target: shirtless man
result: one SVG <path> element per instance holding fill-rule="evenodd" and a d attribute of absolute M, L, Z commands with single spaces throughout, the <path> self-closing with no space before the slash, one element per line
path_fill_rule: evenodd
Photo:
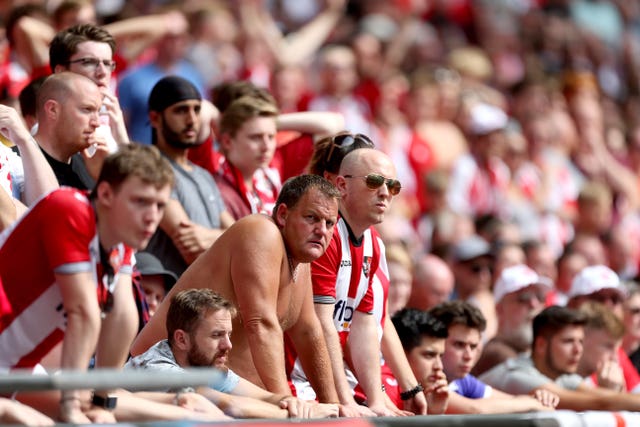
<path fill-rule="evenodd" d="M 136 340 L 132 348 L 132 355 L 138 355 L 160 340 L 167 338 L 165 323 L 169 301 L 175 293 L 190 288 L 212 288 L 239 308 L 239 314 L 233 322 L 233 348 L 229 356 L 229 367 L 241 376 L 273 393 L 291 395 L 285 371 L 283 335 L 285 331 L 297 350 L 304 370 L 308 375 L 320 401 L 330 403 L 338 402 L 322 329 L 314 311 L 309 264 L 324 253 L 331 239 L 338 212 L 338 191 L 325 180 L 317 176 L 303 175 L 287 181 L 281 191 L 271 218 L 261 214 L 250 215 L 241 219 L 223 233 L 213 245 L 188 268 Z"/>

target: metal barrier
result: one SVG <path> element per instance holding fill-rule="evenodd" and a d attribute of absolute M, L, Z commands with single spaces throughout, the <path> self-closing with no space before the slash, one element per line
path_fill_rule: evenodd
<path fill-rule="evenodd" d="M 150 391 L 195 386 L 214 386 L 222 382 L 222 375 L 218 370 L 209 368 L 193 368 L 181 373 L 170 372 L 159 374 L 158 373 L 133 370 L 126 371 L 107 369 L 97 369 L 80 372 L 72 371 L 60 372 L 50 375 L 27 372 L 13 372 L 7 375 L 0 375 L 0 393 L 12 393 L 18 391 L 39 391 L 85 389 L 105 389 L 124 388 L 130 391 Z"/>
<path fill-rule="evenodd" d="M 442 415 L 403 417 L 385 417 L 365 419 L 288 420 L 235 420 L 231 422 L 207 423 L 186 421 L 176 422 L 149 422 L 118 424 L 120 426 L 130 426 L 153 427 L 160 425 L 168 427 L 178 427 L 229 426 L 241 427 L 247 425 L 269 427 L 281 427 L 293 423 L 308 427 L 454 427 L 462 426 L 469 427 L 605 427 L 640 426 L 640 413 L 620 412 L 589 411 L 580 413 L 571 411 L 556 411 L 518 414 L 480 415 Z M 0 393 L 4 394 L 22 391 L 85 389 L 101 389 L 124 388 L 132 391 L 169 389 L 193 386 L 215 386 L 222 381 L 222 375 L 217 369 L 190 369 L 182 373 L 163 373 L 140 371 L 127 371 L 96 369 L 85 372 L 62 372 L 51 375 L 35 374 L 28 372 L 15 372 L 5 375 L 0 375 Z"/>

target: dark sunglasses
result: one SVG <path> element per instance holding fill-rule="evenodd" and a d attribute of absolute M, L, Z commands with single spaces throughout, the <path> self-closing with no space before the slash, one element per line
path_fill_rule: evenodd
<path fill-rule="evenodd" d="M 329 163 L 336 147 L 341 148 L 347 147 L 353 145 L 357 141 L 358 141 L 370 147 L 374 148 L 374 143 L 370 138 L 363 134 L 340 133 L 334 136 L 331 140 L 332 145 L 327 155 L 326 159 L 326 163 Z"/>
<path fill-rule="evenodd" d="M 469 265 L 469 268 L 473 274 L 478 274 L 484 271 L 488 271 L 490 274 L 494 271 L 491 265 L 483 263 L 474 263 Z"/>
<path fill-rule="evenodd" d="M 344 178 L 364 178 L 366 184 L 368 188 L 374 190 L 380 188 L 385 183 L 391 195 L 396 196 L 401 190 L 401 184 L 398 180 L 387 178 L 381 175 L 375 174 L 369 174 L 365 176 L 344 175 Z"/>
<path fill-rule="evenodd" d="M 605 304 L 609 302 L 614 305 L 623 304 L 624 300 L 619 294 L 615 293 L 596 293 L 589 296 L 589 299 L 600 303 Z"/>

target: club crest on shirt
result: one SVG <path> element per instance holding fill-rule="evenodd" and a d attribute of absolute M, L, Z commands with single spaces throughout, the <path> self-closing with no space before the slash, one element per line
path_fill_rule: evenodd
<path fill-rule="evenodd" d="M 371 265 L 372 257 L 368 256 L 364 256 L 363 262 L 363 266 L 362 268 L 364 276 L 368 278 L 369 276 Z"/>

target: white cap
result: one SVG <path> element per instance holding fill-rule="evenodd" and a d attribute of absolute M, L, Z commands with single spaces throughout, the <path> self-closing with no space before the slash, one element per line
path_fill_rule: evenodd
<path fill-rule="evenodd" d="M 590 295 L 604 289 L 613 289 L 618 291 L 622 296 L 626 295 L 625 291 L 617 274 L 613 270 L 603 265 L 587 266 L 579 272 L 574 278 L 569 292 L 568 293 L 568 298 L 572 298 L 580 296 Z"/>
<path fill-rule="evenodd" d="M 476 135 L 485 135 L 498 130 L 504 129 L 508 123 L 508 117 L 502 109 L 492 105 L 483 103 L 480 103 L 470 108 L 470 117 L 469 130 Z"/>
<path fill-rule="evenodd" d="M 451 251 L 453 251 L 452 255 L 455 262 L 465 262 L 483 256 L 491 256 L 491 248 L 488 242 L 478 235 L 472 235 L 456 243 Z"/>
<path fill-rule="evenodd" d="M 533 270 L 524 264 L 518 264 L 504 269 L 501 274 L 494 287 L 494 299 L 496 303 L 502 300 L 505 295 L 515 292 L 533 285 L 540 285 L 550 290 L 553 286 L 550 279 L 539 275 Z"/>

